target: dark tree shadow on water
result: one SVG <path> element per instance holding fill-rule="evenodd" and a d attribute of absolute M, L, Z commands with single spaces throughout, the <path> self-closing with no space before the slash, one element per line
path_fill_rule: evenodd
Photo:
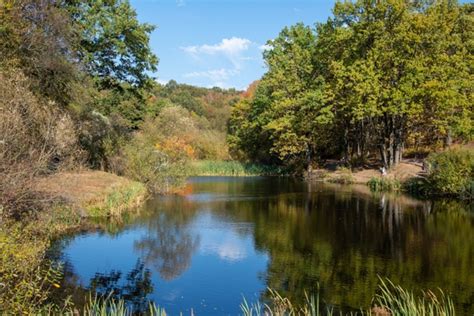
<path fill-rule="evenodd" d="M 151 274 L 150 270 L 145 268 L 145 264 L 141 260 L 137 260 L 134 268 L 123 277 L 122 271 L 117 271 L 113 270 L 108 273 L 97 273 L 90 281 L 89 289 L 92 293 L 96 293 L 99 297 L 107 297 L 109 295 L 115 299 L 123 299 L 129 307 L 133 309 L 134 313 L 139 314 L 144 313 L 148 308 L 149 302 L 148 295 L 152 293 L 154 289 L 151 279 Z"/>

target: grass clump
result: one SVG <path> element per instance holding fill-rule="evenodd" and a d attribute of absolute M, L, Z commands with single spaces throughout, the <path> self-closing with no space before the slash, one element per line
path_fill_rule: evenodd
<path fill-rule="evenodd" d="M 377 308 L 381 308 L 389 313 L 389 315 L 397 316 L 408 315 L 431 315 L 444 316 L 455 315 L 455 309 L 452 300 L 440 290 L 438 294 L 431 291 L 422 292 L 422 296 L 418 297 L 411 292 L 402 288 L 401 286 L 395 285 L 388 279 L 384 280 L 381 278 L 379 288 L 379 293 L 374 296 L 374 303 Z"/>
<path fill-rule="evenodd" d="M 327 315 L 333 315 L 333 309 L 329 307 L 321 308 L 320 304 L 319 295 L 309 297 L 305 294 L 305 303 L 301 306 L 296 306 L 287 298 L 282 296 L 276 291 L 269 288 L 268 290 L 270 295 L 269 302 L 263 304 L 259 302 L 250 304 L 244 299 L 242 304 L 240 305 L 243 316 L 260 316 L 273 315 L 277 316 L 292 315 L 312 316 Z"/>
<path fill-rule="evenodd" d="M 141 204 L 147 193 L 146 187 L 141 183 L 130 181 L 128 183 L 115 188 L 109 193 L 97 200 L 92 201 L 86 208 L 88 215 L 93 217 L 102 216 L 115 216 L 120 214 L 125 210 L 134 208 Z"/>
<path fill-rule="evenodd" d="M 388 279 L 380 279 L 378 290 L 373 299 L 372 307 L 366 310 L 362 309 L 354 315 L 385 315 L 400 316 L 404 315 L 417 316 L 448 316 L 455 315 L 455 309 L 452 300 L 440 290 L 438 294 L 431 291 L 422 292 L 422 296 L 416 296 L 411 292 L 393 283 Z M 288 298 L 282 297 L 279 293 L 272 289 L 268 289 L 269 297 L 266 303 L 257 302 L 250 304 L 244 299 L 240 306 L 243 316 L 260 316 L 273 315 L 277 316 L 296 315 L 302 316 L 345 315 L 341 312 L 335 312 L 333 308 L 326 304 L 322 304 L 319 297 L 319 293 L 310 297 L 305 294 L 305 300 L 302 306 L 295 306 Z"/>
<path fill-rule="evenodd" d="M 84 308 L 82 315 L 87 316 L 97 316 L 101 315 L 108 316 L 131 316 L 136 315 L 135 311 L 130 307 L 127 306 L 124 300 L 120 299 L 115 299 L 110 295 L 102 298 L 96 296 L 88 298 L 89 300 Z M 149 303 L 148 309 L 145 313 L 141 313 L 142 315 L 153 316 L 165 316 L 167 315 L 165 310 L 157 306 L 153 303 Z"/>
<path fill-rule="evenodd" d="M 372 192 L 383 192 L 400 191 L 402 188 L 402 183 L 397 179 L 382 177 L 372 177 L 367 183 Z"/>
<path fill-rule="evenodd" d="M 237 162 L 239 161 L 227 161 L 205 160 L 198 160 L 192 162 L 190 166 L 190 170 L 189 174 L 192 176 L 263 176 L 284 175 L 285 171 L 281 167 L 275 166 L 256 164 Z"/>
<path fill-rule="evenodd" d="M 338 168 L 334 176 L 330 177 L 327 181 L 332 183 L 347 184 L 351 184 L 355 182 L 353 174 L 351 169 L 346 167 L 338 167 Z"/>

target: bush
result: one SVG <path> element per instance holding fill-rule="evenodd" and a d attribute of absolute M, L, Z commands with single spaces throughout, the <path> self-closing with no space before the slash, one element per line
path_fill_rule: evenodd
<path fill-rule="evenodd" d="M 120 151 L 120 155 L 115 159 L 117 167 L 117 173 L 122 174 L 134 180 L 144 183 L 152 192 L 164 193 L 172 191 L 183 184 L 187 175 L 188 163 L 194 155 L 194 150 L 188 142 L 185 135 L 174 135 L 179 127 L 178 125 L 182 125 L 181 131 L 186 131 L 186 121 L 172 120 L 166 114 L 152 119 L 147 119 L 142 125 L 140 130 L 133 135 L 131 141 L 124 145 Z"/>
<path fill-rule="evenodd" d="M 431 194 L 463 197 L 472 199 L 474 196 L 474 150 L 470 149 L 454 149 L 430 155 L 427 160 L 428 166 L 428 175 L 427 179 Z"/>

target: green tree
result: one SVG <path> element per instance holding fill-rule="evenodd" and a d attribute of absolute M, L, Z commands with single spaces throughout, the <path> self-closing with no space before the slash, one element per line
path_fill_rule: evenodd
<path fill-rule="evenodd" d="M 230 140 L 237 144 L 236 139 L 243 137 L 247 138 L 240 146 L 245 149 L 248 143 L 257 140 L 250 151 L 254 152 L 251 156 L 256 157 L 254 153 L 262 150 L 262 143 L 268 144 L 270 154 L 282 162 L 296 166 L 309 166 L 316 153 L 322 154 L 328 147 L 328 128 L 332 122 L 334 117 L 331 111 L 331 105 L 326 102 L 325 82 L 321 72 L 321 66 L 316 57 L 316 34 L 313 29 L 302 24 L 283 29 L 276 39 L 268 42 L 269 49 L 264 52 L 264 58 L 269 71 L 263 77 L 252 101 L 244 101 L 240 107 L 236 107 L 231 123 L 233 127 Z M 240 116 L 251 120 L 250 127 L 246 125 L 241 128 L 236 127 L 236 123 L 241 124 Z M 251 136 L 255 133 L 259 133 L 260 137 Z M 262 142 L 262 138 L 269 138 L 266 142 Z M 247 116 L 243 111 L 251 112 Z"/>
<path fill-rule="evenodd" d="M 152 52 L 149 43 L 150 33 L 154 30 L 154 26 L 139 22 L 135 11 L 127 0 L 89 0 L 85 1 L 69 0 L 66 4 L 78 33 L 79 41 L 77 49 L 79 57 L 87 72 L 95 78 L 100 88 L 120 88 L 120 83 L 128 83 L 137 87 L 143 87 L 150 83 L 149 71 L 156 71 L 158 59 Z"/>

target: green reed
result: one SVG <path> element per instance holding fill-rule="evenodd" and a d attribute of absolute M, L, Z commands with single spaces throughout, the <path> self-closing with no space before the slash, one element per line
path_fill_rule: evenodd
<path fill-rule="evenodd" d="M 281 167 L 275 166 L 256 164 L 237 162 L 239 161 L 226 161 L 204 160 L 192 162 L 190 168 L 190 175 L 193 176 L 258 176 L 281 175 L 285 174 L 285 172 Z"/>

